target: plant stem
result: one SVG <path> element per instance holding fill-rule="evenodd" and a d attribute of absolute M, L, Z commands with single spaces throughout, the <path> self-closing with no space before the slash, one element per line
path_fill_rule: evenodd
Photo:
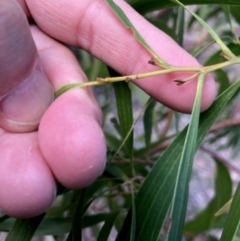
<path fill-rule="evenodd" d="M 202 73 L 207 74 L 214 71 L 233 65 L 238 64 L 240 64 L 240 58 L 238 57 L 234 57 L 224 62 L 213 65 L 201 67 L 181 67 L 169 66 L 169 68 L 150 72 L 137 74 L 133 75 L 122 76 L 116 77 L 98 78 L 94 81 L 92 81 L 81 83 L 74 83 L 67 85 L 64 86 L 56 92 L 55 96 L 56 98 L 67 91 L 76 88 L 80 88 L 90 86 L 100 86 L 122 81 L 130 82 L 134 80 L 142 79 L 161 75 L 166 74 L 178 72 L 187 72 L 191 73 L 192 72 L 196 74 L 194 74 L 188 78 L 184 80 L 173 80 L 179 85 L 183 84 L 191 79 L 192 79 Z"/>

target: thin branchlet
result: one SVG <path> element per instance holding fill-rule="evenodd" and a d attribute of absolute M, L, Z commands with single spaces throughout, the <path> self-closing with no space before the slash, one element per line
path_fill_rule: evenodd
<path fill-rule="evenodd" d="M 57 97 L 65 92 L 74 88 L 80 88 L 90 86 L 96 86 L 109 84 L 117 82 L 124 81 L 127 83 L 137 80 L 144 79 L 150 77 L 158 76 L 166 74 L 173 73 L 185 72 L 193 73 L 190 77 L 183 79 L 174 79 L 173 81 L 179 86 L 180 86 L 193 79 L 201 74 L 205 74 L 205 75 L 212 72 L 232 65 L 239 64 L 240 64 L 240 58 L 238 57 L 234 57 L 230 58 L 224 55 L 222 56 L 226 58 L 226 60 L 227 61 L 216 64 L 208 66 L 190 67 L 178 67 L 169 65 L 168 67 L 165 66 L 160 63 L 154 58 L 153 57 L 147 62 L 150 64 L 160 67 L 160 70 L 145 73 L 141 73 L 136 75 L 131 75 L 115 77 L 109 77 L 105 78 L 97 77 L 95 81 L 93 81 L 82 83 L 75 83 L 64 86 L 59 90 L 57 92 L 55 95 Z"/>

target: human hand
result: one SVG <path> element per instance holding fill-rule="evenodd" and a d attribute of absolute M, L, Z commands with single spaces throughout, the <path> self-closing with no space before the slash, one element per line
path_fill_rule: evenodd
<path fill-rule="evenodd" d="M 61 96 L 53 102 L 53 93 L 65 85 L 73 82 L 86 81 L 86 77 L 75 59 L 68 49 L 54 39 L 83 48 L 122 74 L 135 74 L 155 70 L 156 67 L 146 64 L 151 56 L 135 39 L 131 32 L 126 29 L 103 0 L 81 1 L 74 0 L 70 1 L 55 0 L 41 1 L 34 0 L 28 1 L 18 1 L 27 15 L 35 20 L 37 26 L 31 26 L 31 31 L 37 50 L 34 45 L 29 32 L 29 27 L 20 9 L 13 0 L 4 0 L 0 9 L 0 44 L 1 48 L 0 59 L 0 78 L 1 114 L 0 118 L 1 134 L 0 154 L 1 158 L 0 167 L 0 208 L 7 214 L 17 217 L 29 217 L 37 215 L 45 211 L 52 203 L 56 194 L 56 188 L 55 179 L 68 188 L 77 189 L 90 185 L 103 170 L 105 165 L 106 145 L 101 127 L 102 121 L 102 115 L 90 89 L 85 88 L 72 90 Z M 192 81 L 181 86 L 177 86 L 172 80 L 185 78 L 190 75 L 186 73 L 176 73 L 147 79 L 135 83 L 154 98 L 173 109 L 184 112 L 191 112 L 196 90 L 196 81 Z M 160 56 L 169 63 L 176 66 L 198 66 L 197 61 L 182 49 L 171 39 L 140 16 L 123 1 L 115 1 L 124 11 L 137 29 L 154 50 Z M 205 82 L 202 105 L 202 110 L 208 108 L 216 95 L 216 86 L 213 79 L 209 76 Z"/>

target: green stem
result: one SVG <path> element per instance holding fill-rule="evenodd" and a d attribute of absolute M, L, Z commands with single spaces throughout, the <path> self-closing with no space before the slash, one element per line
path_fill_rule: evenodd
<path fill-rule="evenodd" d="M 152 77 L 161 75 L 166 74 L 178 72 L 195 72 L 194 76 L 203 73 L 207 74 L 216 70 L 224 68 L 232 65 L 239 64 L 240 64 L 240 59 L 238 56 L 224 62 L 213 65 L 202 67 L 181 67 L 169 66 L 169 68 L 150 72 L 133 75 L 122 76 L 116 77 L 98 78 L 94 81 L 79 83 L 74 83 L 67 85 L 64 86 L 56 92 L 55 97 L 56 98 L 67 91 L 76 88 L 80 88 L 90 86 L 99 86 L 122 81 L 130 82 L 134 80 L 143 79 L 148 77 Z M 181 81 L 184 82 L 189 79 L 192 79 L 192 75 L 191 77 L 185 80 Z M 177 80 L 178 81 L 182 82 L 180 81 L 182 80 Z"/>

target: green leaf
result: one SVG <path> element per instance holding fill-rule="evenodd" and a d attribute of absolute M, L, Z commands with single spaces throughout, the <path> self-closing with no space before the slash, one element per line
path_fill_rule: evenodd
<path fill-rule="evenodd" d="M 109 5 L 112 9 L 116 15 L 122 22 L 126 27 L 132 31 L 135 37 L 148 52 L 160 63 L 164 66 L 166 67 L 169 66 L 166 62 L 159 57 L 152 49 L 138 32 L 130 21 L 120 7 L 116 4 L 115 4 L 113 0 L 106 0 Z"/>
<path fill-rule="evenodd" d="M 211 65 L 219 63 L 224 61 L 224 58 L 220 55 L 220 51 L 218 51 L 212 55 L 205 63 L 204 65 Z M 230 43 L 229 45 L 228 43 L 228 48 L 231 49 L 231 50 L 234 54 L 238 56 L 239 54 L 240 56 L 240 50 L 239 45 L 234 43 Z"/>
<path fill-rule="evenodd" d="M 69 84 L 64 86 L 58 90 L 55 94 L 55 99 L 57 98 L 66 92 L 70 90 L 75 88 L 79 88 L 81 87 L 81 83 L 71 83 L 73 84 Z"/>
<path fill-rule="evenodd" d="M 104 133 L 107 143 L 107 146 L 111 149 L 115 150 L 116 151 L 121 144 L 121 141 L 114 135 L 107 132 Z"/>
<path fill-rule="evenodd" d="M 240 6 L 238 3 L 238 6 L 233 6 L 235 7 L 231 6 L 230 9 L 230 11 L 233 16 L 238 23 L 239 25 L 240 23 Z"/>
<path fill-rule="evenodd" d="M 149 99 L 150 97 L 149 95 L 136 85 L 130 82 L 129 81 L 128 85 L 130 89 L 133 96 L 136 97 L 136 98 L 139 102 L 141 105 L 141 106 L 145 106 L 145 105 Z"/>
<path fill-rule="evenodd" d="M 124 146 L 126 152 L 130 159 L 132 159 L 133 153 L 133 132 L 132 130 L 129 136 L 129 131 L 132 127 L 133 123 L 133 115 L 132 102 L 131 91 L 129 88 L 127 83 L 123 82 L 119 82 L 113 84 L 114 89 L 116 98 L 118 115 L 119 119 L 122 137 L 124 139 L 127 135 L 128 137 Z M 109 72 L 111 76 L 118 76 L 120 75 L 110 68 L 109 67 Z"/>
<path fill-rule="evenodd" d="M 223 205 L 215 214 L 215 216 L 219 216 L 223 214 L 228 212 L 230 209 L 232 202 L 232 197 L 228 202 Z"/>
<path fill-rule="evenodd" d="M 230 58 L 234 58 L 235 56 L 231 51 L 223 42 L 221 39 L 213 29 L 200 17 L 192 11 L 179 1 L 177 0 L 170 0 L 177 4 L 181 6 L 193 16 L 197 19 L 200 24 L 210 33 L 212 37 L 216 42 L 219 46 L 224 54 L 228 57 Z"/>
<path fill-rule="evenodd" d="M 168 0 L 160 0 L 162 1 L 151 0 L 145 1 L 147 0 L 128 0 L 128 1 L 132 6 L 135 9 L 140 13 L 143 14 L 163 8 L 168 8 L 176 6 L 174 3 Z M 236 6 L 240 6 L 240 4 L 239 0 L 182 0 L 181 2 L 185 5 L 198 5 L 207 4 L 205 5 L 214 4 L 218 4 Z"/>
<path fill-rule="evenodd" d="M 105 175 L 109 175 L 111 176 L 113 180 L 117 180 L 121 182 L 121 183 L 124 182 L 128 181 L 128 178 L 124 172 L 122 172 L 122 170 L 116 165 L 109 164 L 106 168 L 104 173 Z"/>
<path fill-rule="evenodd" d="M 232 21 L 231 22 L 230 7 L 228 5 L 224 5 L 223 7 L 222 5 L 222 9 L 225 15 L 227 21 L 230 27 L 231 31 L 233 30 Z"/>
<path fill-rule="evenodd" d="M 176 31 L 177 39 L 177 43 L 181 46 L 183 46 L 184 30 L 185 16 L 185 12 L 183 8 L 178 8 L 177 19 Z"/>
<path fill-rule="evenodd" d="M 0 227 L 2 223 L 9 220 L 11 218 L 9 216 L 5 215 L 1 217 L 0 220 Z M 0 230 L 1 232 L 1 228 Z M 11 224 L 11 226 L 12 226 L 12 225 Z"/>
<path fill-rule="evenodd" d="M 183 148 L 183 143 L 186 136 L 187 128 L 185 128 L 177 137 L 158 160 L 147 177 L 140 189 L 136 197 L 136 218 L 137 222 L 136 229 L 136 241 L 156 241 L 158 237 L 171 203 L 180 159 L 180 154 Z M 197 142 L 196 147 L 199 146 L 210 128 L 217 118 L 240 87 L 240 82 L 236 82 L 218 97 L 213 104 L 208 110 L 201 114 L 199 125 Z M 131 219 L 131 211 L 130 211 L 120 232 L 117 240 L 128 240 L 129 236 L 129 222 Z"/>
<path fill-rule="evenodd" d="M 135 240 L 136 234 L 136 210 L 135 199 L 134 194 L 133 185 L 131 185 L 131 199 L 132 203 L 131 201 L 132 206 L 131 219 L 131 228 L 130 241 L 135 241 L 136 239 Z"/>
<path fill-rule="evenodd" d="M 230 85 L 230 80 L 229 82 L 228 76 L 224 71 L 220 69 L 220 70 L 215 71 L 215 78 L 216 80 L 219 84 L 219 94 L 220 94 L 226 90 Z"/>
<path fill-rule="evenodd" d="M 113 226 L 114 226 L 115 219 L 116 219 L 118 214 L 120 213 L 118 212 L 113 212 L 115 213 L 110 213 L 103 226 L 98 236 L 97 241 L 105 241 L 109 240 L 109 236 Z"/>
<path fill-rule="evenodd" d="M 10 231 L 5 241 L 30 241 L 43 218 L 44 218 L 45 214 L 43 214 L 36 217 L 24 220 L 19 219 L 15 221 L 13 226 Z"/>
<path fill-rule="evenodd" d="M 201 74 L 198 79 L 197 91 L 191 117 L 184 144 L 183 150 L 181 154 L 181 157 L 178 169 L 176 184 L 174 192 L 172 212 L 171 218 L 172 222 L 170 233 L 167 239 L 171 241 L 181 240 L 184 224 L 188 199 L 189 187 L 189 183 L 191 175 L 193 161 L 196 149 L 196 142 L 198 131 L 198 127 L 201 104 L 202 91 L 205 75 Z"/>
<path fill-rule="evenodd" d="M 144 129 L 145 142 L 146 148 L 146 152 L 148 153 L 150 147 L 151 141 L 152 130 L 153 122 L 152 124 L 153 118 L 153 111 L 156 104 L 156 101 L 152 99 L 151 99 L 149 104 L 146 109 L 144 113 L 143 119 Z"/>
<path fill-rule="evenodd" d="M 233 199 L 229 214 L 227 220 L 225 227 L 224 227 L 222 235 L 220 241 L 232 241 L 234 238 L 236 231 L 238 230 L 240 218 L 240 184 L 238 184 L 238 186 L 234 196 Z"/>
<path fill-rule="evenodd" d="M 75 210 L 75 213 L 73 218 L 72 229 L 67 239 L 67 241 L 81 241 L 82 239 L 82 219 L 84 211 L 85 197 L 86 192 L 86 188 L 79 191 L 79 201 Z"/>
<path fill-rule="evenodd" d="M 70 232 L 71 230 L 72 223 L 73 217 L 64 218 L 62 217 L 55 218 L 51 218 L 45 217 L 38 227 L 35 233 L 35 236 L 56 235 L 63 235 Z M 105 221 L 109 214 L 102 213 L 100 214 L 84 216 L 83 221 L 82 228 L 90 227 L 99 223 Z M 0 230 L 4 232 L 8 232 L 11 228 L 12 227 L 15 220 L 16 219 L 10 218 L 4 222 L 0 224 Z"/>
<path fill-rule="evenodd" d="M 232 183 L 230 175 L 228 170 L 220 161 L 216 160 L 216 168 L 215 189 L 215 195 L 206 208 L 200 213 L 191 221 L 186 224 L 184 230 L 189 233 L 196 234 L 194 235 L 199 234 L 213 228 L 214 224 L 220 219 L 215 216 L 216 211 L 224 204 L 230 199 L 232 191 Z"/>

